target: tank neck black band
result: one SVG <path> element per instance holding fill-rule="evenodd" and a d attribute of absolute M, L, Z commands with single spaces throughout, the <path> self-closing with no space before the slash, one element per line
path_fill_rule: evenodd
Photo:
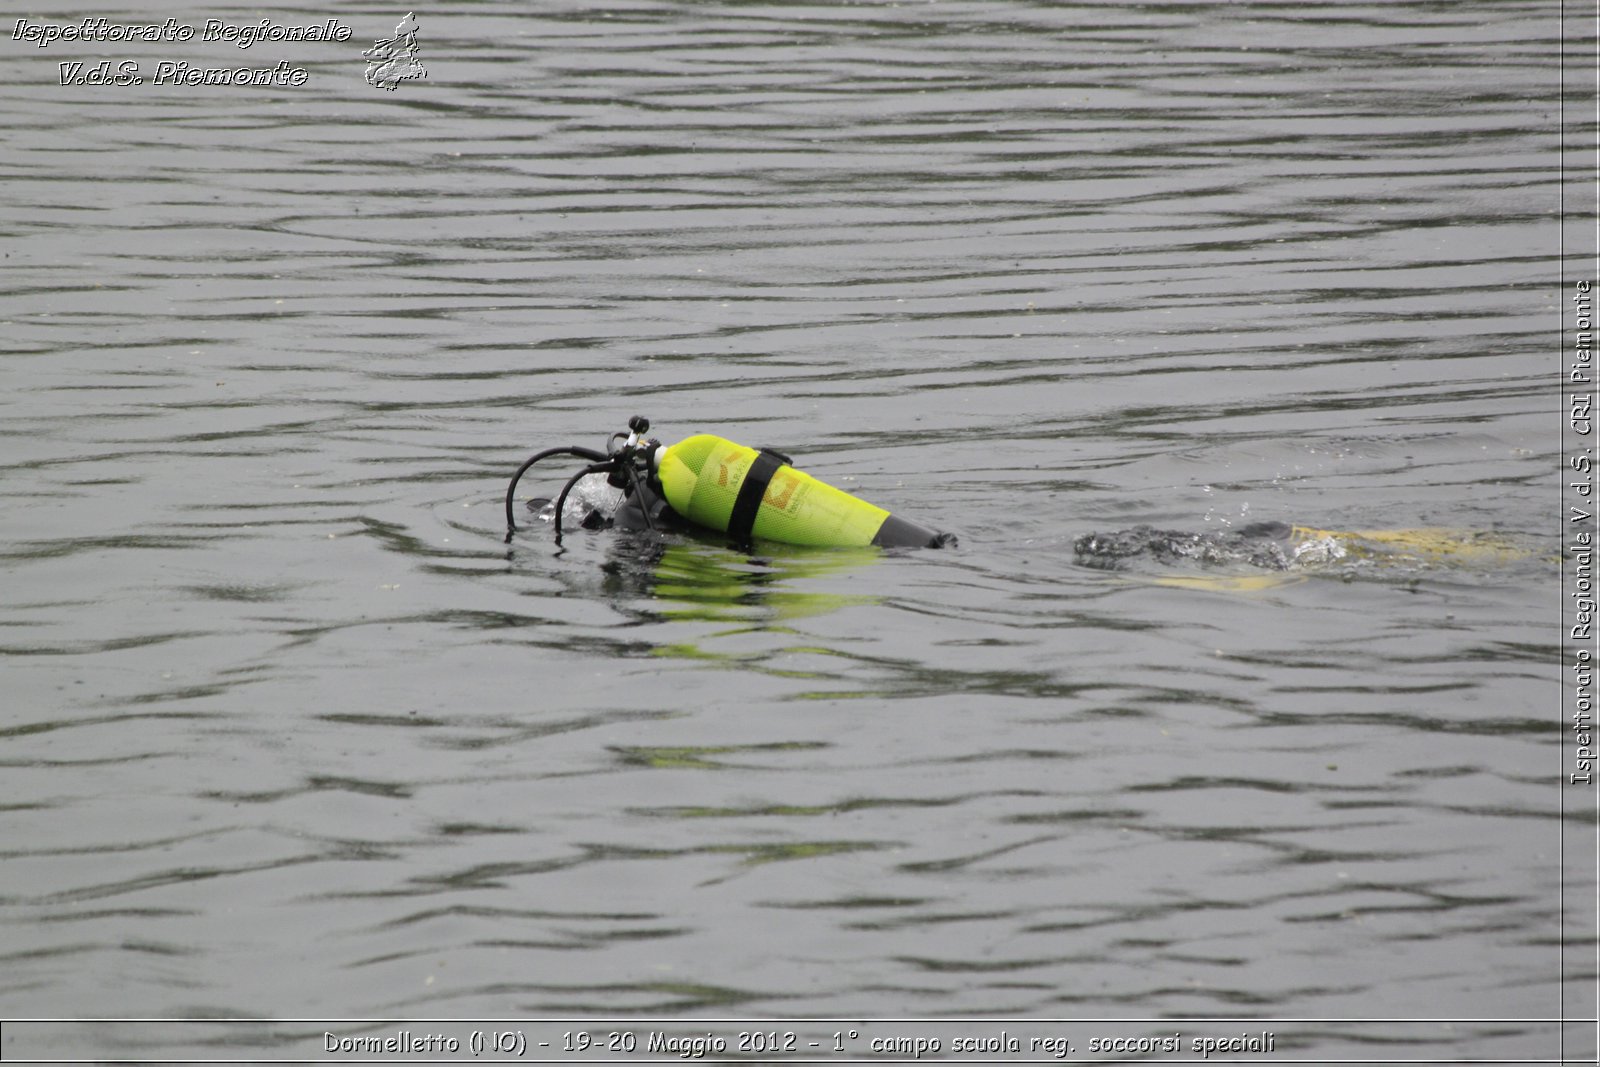
<path fill-rule="evenodd" d="M 759 507 L 773 476 L 786 463 L 786 458 L 769 450 L 761 450 L 747 471 L 738 492 L 729 518 L 727 531 L 736 544 L 748 546 Z"/>

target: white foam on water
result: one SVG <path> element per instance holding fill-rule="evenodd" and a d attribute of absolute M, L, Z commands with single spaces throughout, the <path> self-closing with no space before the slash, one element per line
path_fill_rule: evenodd
<path fill-rule="evenodd" d="M 606 473 L 596 473 L 585 476 L 575 484 L 566 499 L 563 515 L 563 526 L 577 526 L 592 512 L 597 512 L 608 520 L 612 517 L 624 499 L 624 491 L 609 484 Z M 551 499 L 534 516 L 541 522 L 553 522 L 556 504 Z"/>

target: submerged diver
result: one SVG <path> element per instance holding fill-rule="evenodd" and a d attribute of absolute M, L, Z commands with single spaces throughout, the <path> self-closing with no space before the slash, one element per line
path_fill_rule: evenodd
<path fill-rule="evenodd" d="M 1243 564 L 1270 570 L 1287 570 L 1345 561 L 1375 561 L 1389 564 L 1430 565 L 1446 561 L 1502 562 L 1530 558 L 1534 553 L 1501 535 L 1437 528 L 1334 531 L 1276 522 L 1259 522 L 1231 530 L 1203 534 L 1158 530 L 1147 526 L 1081 536 L 1074 541 L 1074 557 L 1081 564 L 1102 569 L 1121 569 L 1131 560 L 1145 556 L 1163 564 L 1189 560 L 1205 564 Z"/>
<path fill-rule="evenodd" d="M 508 542 L 515 531 L 514 494 L 519 478 L 535 464 L 551 456 L 567 454 L 590 462 L 571 477 L 554 501 L 540 497 L 528 503 L 539 518 L 552 521 L 558 544 L 566 523 L 593 529 L 700 531 L 725 534 L 736 546 L 747 548 L 757 539 L 807 546 L 954 547 L 956 538 L 902 518 L 793 468 L 789 457 L 770 449 L 753 449 L 713 435 L 699 434 L 671 446 L 643 437 L 651 424 L 638 415 L 629 421 L 629 432 L 612 434 L 604 453 L 575 446 L 547 449 L 528 460 L 512 479 L 505 498 Z M 1432 563 L 1448 558 L 1505 560 L 1529 555 L 1503 538 L 1441 529 L 1331 531 L 1277 522 L 1260 522 L 1229 530 L 1201 534 L 1144 527 L 1079 536 L 1072 544 L 1076 562 L 1101 569 L 1120 569 L 1139 557 L 1164 563 L 1237 564 L 1278 571 L 1348 560 Z"/>

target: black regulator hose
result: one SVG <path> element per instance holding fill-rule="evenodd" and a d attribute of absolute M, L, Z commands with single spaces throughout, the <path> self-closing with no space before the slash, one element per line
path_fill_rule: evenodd
<path fill-rule="evenodd" d="M 505 500 L 505 509 L 508 529 L 507 534 L 508 542 L 517 529 L 514 519 L 514 496 L 517 484 L 524 473 L 542 460 L 559 455 L 568 455 L 587 460 L 591 463 L 605 463 L 610 457 L 597 451 L 579 446 L 564 446 L 544 450 L 534 455 L 521 466 L 513 477 L 508 488 Z M 557 529 L 559 537 L 559 517 L 561 513 L 557 510 Z"/>
<path fill-rule="evenodd" d="M 630 463 L 623 467 L 627 480 L 631 483 L 632 490 L 641 505 L 640 511 L 644 519 L 646 529 L 653 533 L 656 529 L 654 521 L 650 513 L 650 509 L 644 495 L 644 490 L 640 483 L 638 470 Z"/>

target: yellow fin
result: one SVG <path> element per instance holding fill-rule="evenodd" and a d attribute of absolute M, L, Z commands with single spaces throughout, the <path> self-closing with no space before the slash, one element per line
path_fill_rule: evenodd
<path fill-rule="evenodd" d="M 1495 534 L 1440 528 L 1422 528 L 1387 530 L 1334 531 L 1296 526 L 1292 528 L 1291 540 L 1301 542 L 1331 538 L 1337 541 L 1349 557 L 1360 558 L 1406 556 L 1432 561 L 1451 559 L 1482 562 L 1500 562 L 1532 558 L 1535 553 Z"/>

